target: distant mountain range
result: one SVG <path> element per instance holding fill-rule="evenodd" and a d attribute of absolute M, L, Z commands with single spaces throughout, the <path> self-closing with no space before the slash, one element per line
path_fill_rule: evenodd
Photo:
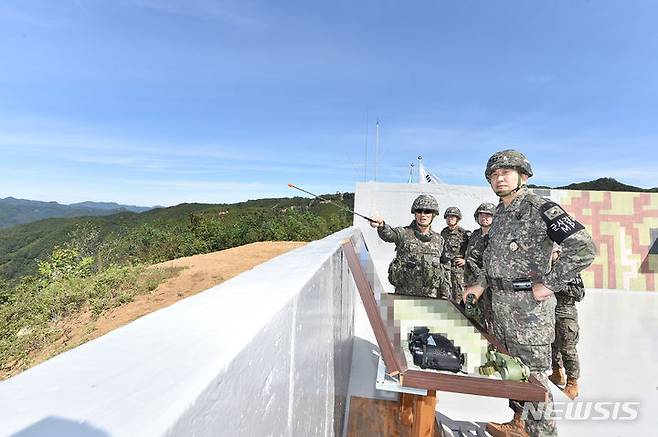
<path fill-rule="evenodd" d="M 531 184 L 527 185 L 531 188 L 559 189 L 572 190 L 607 191 L 641 192 L 658 192 L 658 187 L 647 189 L 640 188 L 622 183 L 613 178 L 600 178 L 592 181 L 577 183 L 573 183 L 565 186 L 555 187 L 541 186 Z"/>
<path fill-rule="evenodd" d="M 101 216 L 114 214 L 122 212 L 134 212 L 138 213 L 150 210 L 156 207 L 148 207 L 129 205 L 125 205 L 109 202 L 82 202 L 69 205 L 61 204 L 54 202 L 47 202 L 12 198 L 14 197 L 8 197 L 0 200 L 0 228 L 4 228 L 16 225 L 35 221 L 48 218 L 65 218 L 85 216 Z"/>
<path fill-rule="evenodd" d="M 85 207 L 97 209 L 118 210 L 123 210 L 130 211 L 138 213 L 147 211 L 156 208 L 160 208 L 163 206 L 146 207 L 142 206 L 130 205 L 119 204 L 114 202 L 98 202 L 87 201 L 67 205 L 73 207 Z"/>
<path fill-rule="evenodd" d="M 126 211 L 94 217 L 49 218 L 0 229 L 0 303 L 3 278 L 15 280 L 26 274 L 33 274 L 39 261 L 45 259 L 51 254 L 54 247 L 63 245 L 74 238 L 77 231 L 93 229 L 97 235 L 84 234 L 95 239 L 82 241 L 101 251 L 105 257 L 120 253 L 134 260 L 145 261 L 146 252 L 139 249 L 148 246 L 160 254 L 174 249 L 177 255 L 183 256 L 201 252 L 189 252 L 191 243 L 195 238 L 212 239 L 226 235 L 240 223 L 257 223 L 265 229 L 280 233 L 285 231 L 282 224 L 272 222 L 273 215 L 289 221 L 290 226 L 304 230 L 325 228 L 327 232 L 330 226 L 336 230 L 349 226 L 352 221 L 352 217 L 332 204 L 298 196 L 293 198 L 278 198 L 253 200 L 232 204 L 181 204 L 171 207 L 160 207 L 141 213 Z M 338 202 L 348 208 L 353 208 L 355 196 L 351 193 L 323 194 L 324 198 Z M 248 231 L 238 237 L 225 240 L 236 246 L 255 232 Z M 310 240 L 312 233 L 295 235 L 296 240 Z M 310 213 L 296 218 L 289 213 Z M 303 224 L 294 222 L 303 219 Z"/>
<path fill-rule="evenodd" d="M 48 202 L 20 199 L 9 197 L 0 200 L 0 228 L 5 228 L 49 218 L 65 218 L 89 216 L 105 216 L 125 212 L 139 213 L 163 207 L 159 206 L 149 207 L 119 204 L 112 202 L 97 202 L 87 201 L 67 205 L 54 202 Z M 658 187 L 647 189 L 640 188 L 622 183 L 613 178 L 600 178 L 589 182 L 575 183 L 558 187 L 552 187 L 529 184 L 529 187 L 534 188 L 577 190 L 606 191 L 647 192 L 658 192 Z"/>

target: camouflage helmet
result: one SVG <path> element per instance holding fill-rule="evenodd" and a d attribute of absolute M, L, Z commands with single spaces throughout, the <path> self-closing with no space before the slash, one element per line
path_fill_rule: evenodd
<path fill-rule="evenodd" d="M 460 220 L 462 219 L 462 215 L 460 209 L 457 207 L 449 207 L 445 210 L 444 214 L 444 218 L 446 218 L 449 216 L 455 216 Z"/>
<path fill-rule="evenodd" d="M 485 171 L 485 178 L 489 181 L 492 173 L 496 170 L 502 168 L 507 168 L 516 169 L 521 173 L 528 175 L 529 177 L 533 176 L 531 165 L 525 156 L 521 152 L 511 149 L 504 150 L 494 153 L 488 160 Z"/>
<path fill-rule="evenodd" d="M 432 210 L 434 214 L 439 214 L 439 206 L 437 201 L 432 195 L 426 194 L 420 194 L 414 201 L 411 207 L 411 213 L 414 214 L 418 210 Z"/>
<path fill-rule="evenodd" d="M 495 213 L 496 206 L 492 203 L 488 202 L 483 202 L 485 203 L 480 204 L 476 210 L 474 214 L 475 221 L 478 222 L 478 219 L 479 213 L 485 213 L 489 214 L 493 216 Z"/>

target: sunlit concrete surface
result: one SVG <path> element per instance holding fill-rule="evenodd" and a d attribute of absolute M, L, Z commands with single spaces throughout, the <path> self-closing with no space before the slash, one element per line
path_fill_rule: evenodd
<path fill-rule="evenodd" d="M 106 335 L 59 355 L 0 384 L 0 436 L 36 437 L 231 436 L 297 435 L 302 436 L 330 436 L 341 432 L 352 353 L 355 286 L 342 254 L 341 243 L 360 232 L 350 228 L 280 256 L 217 286 L 143 317 Z"/>

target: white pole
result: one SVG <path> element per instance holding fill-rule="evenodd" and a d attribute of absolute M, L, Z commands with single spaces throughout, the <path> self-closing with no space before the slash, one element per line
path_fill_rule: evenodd
<path fill-rule="evenodd" d="M 364 155 L 365 153 L 364 162 L 364 182 L 368 181 L 367 180 L 367 172 L 368 152 L 368 115 L 366 111 L 366 123 L 365 140 Z"/>
<path fill-rule="evenodd" d="M 380 138 L 379 133 L 379 121 L 377 118 L 376 127 L 376 134 L 375 155 L 375 169 L 374 180 L 377 181 L 378 177 L 379 155 L 379 142 Z"/>
<path fill-rule="evenodd" d="M 422 156 L 419 155 L 417 158 L 418 160 L 418 183 L 422 182 L 421 181 L 421 176 L 422 178 L 421 172 L 422 160 Z"/>

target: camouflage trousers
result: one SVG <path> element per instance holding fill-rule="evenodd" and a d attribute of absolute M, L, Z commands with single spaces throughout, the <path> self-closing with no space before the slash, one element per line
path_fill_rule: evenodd
<path fill-rule="evenodd" d="M 511 355 L 518 357 L 529 367 L 531 373 L 546 389 L 548 393 L 548 401 L 544 403 L 510 400 L 510 407 L 517 413 L 524 413 L 524 406 L 536 412 L 552 411 L 553 398 L 549 388 L 549 381 L 545 372 L 550 369 L 551 359 L 552 324 L 535 326 L 527 325 L 519 325 L 519 321 L 524 320 L 533 308 L 537 309 L 541 306 L 545 309 L 544 318 L 551 322 L 554 311 L 554 301 L 547 301 L 540 304 L 533 300 L 532 293 L 521 294 L 517 292 L 513 293 L 493 289 L 492 294 L 493 322 L 493 335 L 501 342 Z M 548 415 L 540 414 L 536 417 L 532 414 L 528 414 L 524 418 L 527 433 L 531 436 L 557 436 L 557 428 L 555 420 Z M 517 306 L 509 306 L 509 297 L 514 297 L 523 304 Z M 519 339 L 523 339 L 523 344 L 519 343 Z M 529 344 L 531 343 L 546 343 L 544 344 Z"/>
<path fill-rule="evenodd" d="M 580 375 L 580 366 L 576 347 L 579 339 L 579 326 L 577 318 L 577 313 L 565 317 L 556 312 L 555 329 L 555 340 L 551 346 L 552 360 L 552 364 L 553 368 L 564 367 L 568 378 L 578 379 Z"/>
<path fill-rule="evenodd" d="M 529 366 L 531 373 L 544 387 L 548 392 L 548 401 L 545 403 L 531 402 L 533 411 L 541 412 L 547 409 L 552 411 L 553 397 L 550 391 L 548 378 L 545 371 L 550 360 L 550 345 L 523 345 L 507 341 L 504 345 L 512 355 L 518 357 Z M 558 434 L 555 420 L 547 419 L 542 413 L 541 417 L 535 417 L 531 413 L 524 417 L 525 422 L 526 432 L 532 437 L 558 436 Z M 514 400 L 510 400 L 509 404 L 511 409 L 516 413 L 522 413 L 527 402 Z"/>
<path fill-rule="evenodd" d="M 449 269 L 450 286 L 451 290 L 451 299 L 457 303 L 461 302 L 464 290 L 464 267 L 459 267 L 452 263 Z"/>

